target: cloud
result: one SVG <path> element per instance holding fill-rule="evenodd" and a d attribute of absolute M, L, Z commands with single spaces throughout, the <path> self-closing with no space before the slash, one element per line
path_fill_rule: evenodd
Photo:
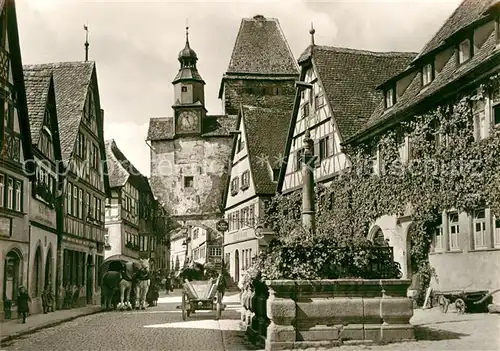
<path fill-rule="evenodd" d="M 316 30 L 316 44 L 333 45 L 379 51 L 419 51 L 457 6 L 459 1 L 387 1 L 379 0 L 314 2 L 294 1 L 231 1 L 209 2 L 147 1 L 17 0 L 17 9 L 23 64 L 83 60 L 85 35 L 83 23 L 89 26 L 90 60 L 96 60 L 101 104 L 105 111 L 106 137 L 123 140 L 121 133 L 129 133 L 126 145 L 119 145 L 127 155 L 129 145 L 142 145 L 130 150 L 138 161 L 136 166 L 144 171 L 139 163 L 145 164 L 149 151 L 144 143 L 147 128 L 141 127 L 140 131 L 133 126 L 144 126 L 152 116 L 172 116 L 173 90 L 171 83 L 179 68 L 178 53 L 184 46 L 186 19 L 190 20 L 190 44 L 199 56 L 198 69 L 207 84 L 205 90 L 207 108 L 210 114 L 221 113 L 221 101 L 217 99 L 221 77 L 227 68 L 242 17 L 251 17 L 257 14 L 278 18 L 293 53 L 297 58 L 310 42 L 309 30 L 312 21 Z"/>

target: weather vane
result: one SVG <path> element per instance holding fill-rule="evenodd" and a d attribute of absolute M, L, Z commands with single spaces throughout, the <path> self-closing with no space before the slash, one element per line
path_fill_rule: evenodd
<path fill-rule="evenodd" d="M 84 46 L 85 44 L 85 61 L 88 61 L 88 47 L 89 49 L 88 35 L 89 31 L 88 30 L 88 25 L 84 24 L 83 27 L 86 32 L 86 40 Z"/>

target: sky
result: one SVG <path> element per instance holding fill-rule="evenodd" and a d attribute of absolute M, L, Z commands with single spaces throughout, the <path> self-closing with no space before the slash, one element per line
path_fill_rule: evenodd
<path fill-rule="evenodd" d="M 145 141 L 150 117 L 172 116 L 173 92 L 172 81 L 179 69 L 178 53 L 184 47 L 186 20 L 190 28 L 190 45 L 198 54 L 198 69 L 206 83 L 205 92 L 206 106 L 210 115 L 222 113 L 222 104 L 218 97 L 220 81 L 228 66 L 241 18 L 257 15 L 278 18 L 295 58 L 311 43 L 309 31 L 312 22 L 316 31 L 315 44 L 378 51 L 404 51 L 419 52 L 459 4 L 461 0 L 379 0 L 297 1 L 293 0 L 271 1 L 173 1 L 161 0 L 151 1 L 109 0 L 105 1 L 67 0 L 17 0 L 16 4 L 22 57 L 23 64 L 31 64 L 68 61 L 83 61 L 85 57 L 84 43 L 85 37 L 84 24 L 89 25 L 89 59 L 96 62 L 101 107 L 104 111 L 104 139 L 114 139 L 129 160 L 147 177 L 150 173 L 150 150 Z"/>

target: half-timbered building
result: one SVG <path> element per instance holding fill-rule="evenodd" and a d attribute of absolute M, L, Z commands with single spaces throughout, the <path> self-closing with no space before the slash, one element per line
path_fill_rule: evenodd
<path fill-rule="evenodd" d="M 15 310 L 15 299 L 20 285 L 28 286 L 29 239 L 28 216 L 29 178 L 33 176 L 33 162 L 26 162 L 32 159 L 32 147 L 22 63 L 19 42 L 15 4 L 13 0 L 0 0 L 0 154 L 0 270 L 2 278 L 0 281 L 1 301 L 9 300 L 13 302 Z"/>
<path fill-rule="evenodd" d="M 111 259 L 122 258 L 129 260 L 136 260 L 140 258 L 148 258 L 152 260 L 151 269 L 166 269 L 169 261 L 165 250 L 168 240 L 166 231 L 167 213 L 162 208 L 159 202 L 155 199 L 147 178 L 139 172 L 120 150 L 114 140 L 107 140 L 106 145 L 106 150 L 110 184 L 111 197 L 107 198 L 105 223 L 108 230 L 106 241 L 105 260 Z"/>
<path fill-rule="evenodd" d="M 31 190 L 29 199 L 30 241 L 30 255 L 29 259 L 30 281 L 30 295 L 32 299 L 31 313 L 38 313 L 43 310 L 41 298 L 43 290 L 50 289 L 53 294 L 56 281 L 56 267 L 58 236 L 57 227 L 57 197 L 60 192 L 59 181 L 62 169 L 61 154 L 53 77 L 51 72 L 43 71 L 33 71 L 26 69 L 24 73 L 31 134 L 31 138 L 33 145 L 35 176 L 30 184 Z"/>
<path fill-rule="evenodd" d="M 291 119 L 292 105 L 291 101 L 286 101 L 272 109 L 252 106 L 242 106 L 240 110 L 232 153 L 231 168 L 231 173 L 226 186 L 224 205 L 225 217 L 229 225 L 229 229 L 224 236 L 224 245 L 225 265 L 229 264 L 230 276 L 237 282 L 259 252 L 261 248 L 268 245 L 272 232 L 261 227 L 259 219 L 262 215 L 264 210 L 264 201 L 275 195 L 282 158 L 282 153 L 286 144 L 287 132 Z"/>
<path fill-rule="evenodd" d="M 284 154 L 284 160 L 277 191 L 286 194 L 302 187 L 302 173 L 301 158 L 304 148 L 303 139 L 305 131 L 309 129 L 314 143 L 314 153 L 316 157 L 314 176 L 316 183 L 327 183 L 342 170 L 350 166 L 349 160 L 340 147 L 343 141 L 362 127 L 379 102 L 376 87 L 391 76 L 404 68 L 416 54 L 397 52 L 379 52 L 315 45 L 313 37 L 312 43 L 299 58 L 301 71 L 286 148 Z M 314 29 L 310 34 L 314 37 Z"/>
<path fill-rule="evenodd" d="M 52 72 L 54 80 L 59 131 L 61 136 L 61 150 L 64 167 L 63 201 L 58 219 L 62 234 L 58 259 L 62 264 L 62 273 L 58 281 L 60 305 L 64 300 L 67 305 L 71 300 L 71 306 L 100 301 L 98 286 L 100 281 L 96 280 L 98 265 L 104 261 L 105 225 L 105 201 L 109 186 L 105 151 L 103 135 L 103 109 L 101 111 L 95 62 L 68 62 L 33 65 L 26 67 L 30 70 Z"/>

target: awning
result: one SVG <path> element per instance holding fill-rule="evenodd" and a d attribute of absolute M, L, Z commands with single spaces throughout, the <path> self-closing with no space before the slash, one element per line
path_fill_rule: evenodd
<path fill-rule="evenodd" d="M 113 255 L 105 259 L 103 262 L 104 263 L 111 261 L 131 261 L 137 263 L 141 262 L 139 260 L 128 256 L 117 254 L 118 255 Z"/>

